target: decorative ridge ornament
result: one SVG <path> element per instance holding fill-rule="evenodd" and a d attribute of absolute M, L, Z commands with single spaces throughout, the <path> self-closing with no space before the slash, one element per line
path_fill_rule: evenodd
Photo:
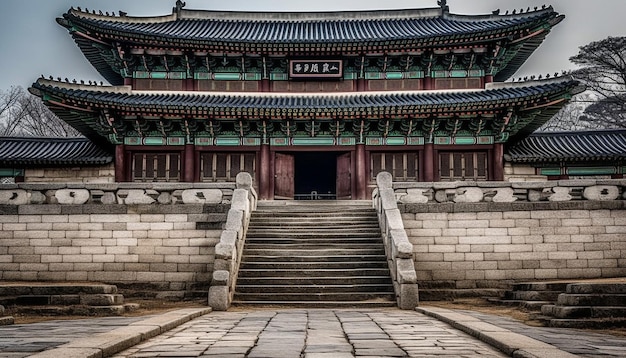
<path fill-rule="evenodd" d="M 441 8 L 444 13 L 447 12 L 449 12 L 449 6 L 447 4 L 447 0 L 438 0 L 438 4 Z"/>
<path fill-rule="evenodd" d="M 186 5 L 186 2 L 180 1 L 182 0 L 177 0 L 175 8 L 173 9 L 175 13 L 176 13 L 178 17 L 180 17 L 182 10 Z"/>

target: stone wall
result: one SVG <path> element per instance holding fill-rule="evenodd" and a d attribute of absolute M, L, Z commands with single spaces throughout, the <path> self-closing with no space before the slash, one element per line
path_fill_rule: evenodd
<path fill-rule="evenodd" d="M 407 235 L 414 248 L 415 265 L 420 288 L 446 288 L 469 289 L 493 287 L 502 288 L 512 281 L 626 277 L 626 208 L 625 193 L 626 181 L 622 180 L 570 181 L 526 183 L 395 183 L 394 186 Z"/>
<path fill-rule="evenodd" d="M 25 169 L 24 181 L 27 183 L 112 183 L 115 181 L 115 173 L 114 164 L 110 164 L 103 166 L 94 166 L 92 167 L 86 166 L 70 168 L 47 168 Z"/>
<path fill-rule="evenodd" d="M 226 218 L 235 184 L 147 184 L 67 185 L 33 184 L 5 185 L 0 187 L 0 279 L 14 281 L 93 281 L 117 284 L 127 294 L 158 295 L 165 297 L 181 298 L 196 291 L 204 295 L 208 290 L 213 270 L 215 246 L 219 241 Z"/>

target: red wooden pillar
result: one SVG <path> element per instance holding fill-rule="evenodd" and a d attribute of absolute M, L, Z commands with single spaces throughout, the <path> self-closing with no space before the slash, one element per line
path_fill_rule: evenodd
<path fill-rule="evenodd" d="M 362 92 L 367 91 L 366 85 L 366 81 L 364 78 L 360 78 L 356 80 L 356 91 L 358 92 Z"/>
<path fill-rule="evenodd" d="M 262 144 L 260 150 L 259 167 L 259 192 L 261 200 L 272 200 L 271 187 L 271 159 L 270 146 L 267 144 Z"/>
<path fill-rule="evenodd" d="M 195 182 L 195 146 L 192 144 L 186 144 L 184 151 L 184 167 L 183 182 Z"/>
<path fill-rule="evenodd" d="M 120 144 L 115 146 L 115 182 L 126 182 L 126 173 L 125 150 L 125 146 L 122 144 Z"/>
<path fill-rule="evenodd" d="M 432 77 L 426 77 L 423 79 L 424 89 L 425 90 L 433 90 L 435 89 L 434 80 Z"/>
<path fill-rule="evenodd" d="M 424 149 L 424 164 L 423 168 L 424 172 L 423 179 L 426 182 L 435 182 L 434 161 L 435 161 L 434 154 L 434 143 L 426 143 Z"/>
<path fill-rule="evenodd" d="M 271 84 L 269 79 L 262 79 L 260 82 L 260 91 L 263 92 L 271 92 Z"/>
<path fill-rule="evenodd" d="M 504 181 L 504 144 L 500 143 L 494 144 L 493 157 L 493 180 L 498 181 Z"/>
<path fill-rule="evenodd" d="M 493 83 L 494 79 L 493 75 L 485 75 L 484 80 L 485 84 L 489 83 Z"/>
<path fill-rule="evenodd" d="M 367 162 L 366 157 L 365 144 L 356 144 L 355 162 L 356 180 L 355 182 L 356 186 L 354 195 L 356 200 L 364 200 L 368 198 L 367 187 L 368 178 L 367 171 Z"/>

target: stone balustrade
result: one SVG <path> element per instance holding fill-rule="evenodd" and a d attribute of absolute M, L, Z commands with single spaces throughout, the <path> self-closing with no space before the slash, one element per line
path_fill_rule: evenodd
<path fill-rule="evenodd" d="M 626 199 L 626 180 L 569 180 L 538 182 L 439 182 L 435 183 L 395 182 L 393 186 L 398 201 L 403 204 L 463 203 L 479 203 L 554 202 L 598 201 L 617 201 Z"/>
<path fill-rule="evenodd" d="M 378 214 L 379 220 L 381 227 L 385 248 L 397 299 L 398 307 L 402 309 L 411 310 L 418 306 L 419 299 L 417 281 L 417 275 L 415 270 L 413 254 L 413 246 L 409 241 L 403 225 L 402 217 L 397 205 L 396 199 L 392 185 L 392 175 L 386 172 L 382 172 L 377 177 L 377 188 L 374 193 L 373 197 L 374 205 Z"/>
<path fill-rule="evenodd" d="M 233 300 L 241 258 L 245 242 L 245 238 L 251 214 L 256 208 L 258 197 L 252 185 L 252 176 L 247 173 L 239 173 L 236 180 L 237 189 L 233 192 L 231 207 L 228 213 L 227 220 L 219 242 L 215 248 L 215 259 L 214 270 L 208 298 L 209 306 L 218 311 L 227 311 Z"/>
<path fill-rule="evenodd" d="M 74 205 L 96 204 L 111 205 L 117 204 L 121 205 L 180 204 L 226 204 L 230 203 L 236 184 L 232 183 L 124 183 L 84 184 L 80 183 L 58 184 L 10 184 L 0 185 L 0 206 L 43 205 L 47 204 Z"/>

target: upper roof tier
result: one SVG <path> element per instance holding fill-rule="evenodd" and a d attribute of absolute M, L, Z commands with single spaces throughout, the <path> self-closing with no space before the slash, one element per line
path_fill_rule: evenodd
<path fill-rule="evenodd" d="M 323 12 L 307 13 L 269 12 L 236 12 L 187 10 L 177 7 L 171 15 L 156 17 L 131 17 L 122 12 L 120 16 L 105 14 L 95 14 L 74 9 L 69 10 L 58 22 L 70 31 L 86 56 L 112 84 L 119 84 L 119 74 L 106 73 L 107 59 L 92 45 L 107 46 L 120 52 L 127 50 L 162 49 L 183 54 L 217 54 L 222 53 L 299 56 L 360 55 L 375 53 L 397 53 L 420 54 L 426 51 L 480 47 L 494 51 L 494 59 L 503 61 L 496 76 L 496 82 L 511 77 L 541 43 L 552 28 L 564 19 L 551 7 L 513 14 L 500 15 L 498 10 L 494 14 L 477 16 L 452 14 L 440 8 L 404 10 Z"/>

